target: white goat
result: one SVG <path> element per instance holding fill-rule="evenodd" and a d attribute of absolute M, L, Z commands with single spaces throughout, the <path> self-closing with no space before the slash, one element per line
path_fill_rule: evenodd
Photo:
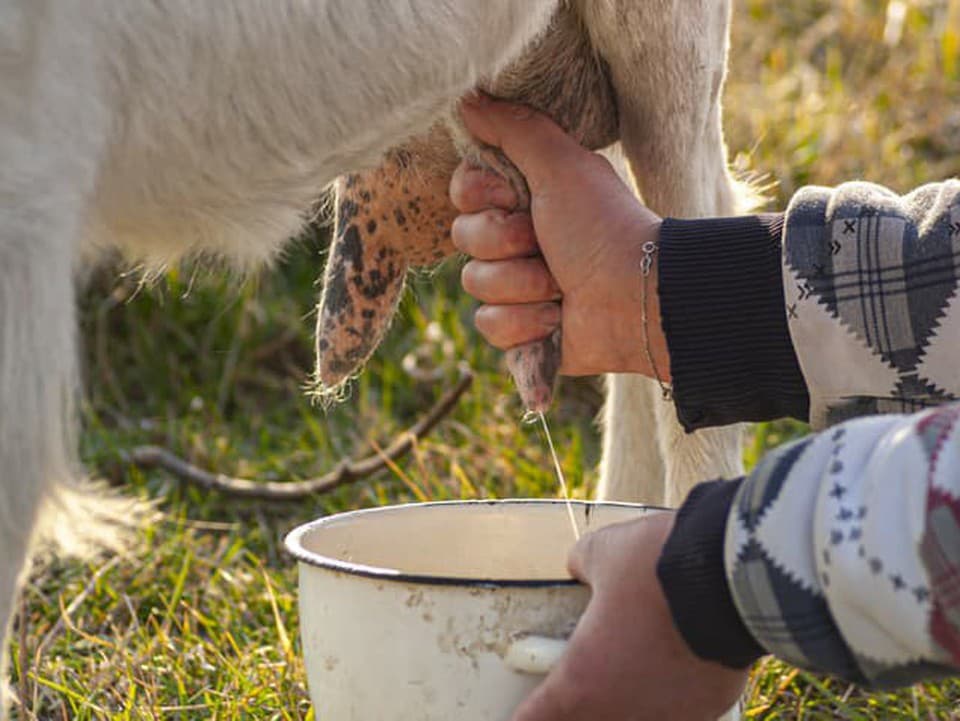
<path fill-rule="evenodd" d="M 75 279 L 78 268 L 114 248 L 148 267 L 162 267 L 185 255 L 219 255 L 243 266 L 269 259 L 297 231 L 320 190 L 343 172 L 374 166 L 386 150 L 432 125 L 462 93 L 501 70 L 544 30 L 559 6 L 576 5 L 598 55 L 606 62 L 619 103 L 621 143 L 646 201 L 662 214 L 693 216 L 733 212 L 737 190 L 727 173 L 718 102 L 726 63 L 728 0 L 391 0 L 299 0 L 208 2 L 190 0 L 7 0 L 0 5 L 0 651 L 39 517 L 58 489 L 81 473 L 75 458 L 72 400 L 77 389 Z M 738 434 L 729 430 L 684 436 L 644 380 L 619 375 L 610 379 L 601 496 L 676 504 L 694 480 L 739 472 Z"/>

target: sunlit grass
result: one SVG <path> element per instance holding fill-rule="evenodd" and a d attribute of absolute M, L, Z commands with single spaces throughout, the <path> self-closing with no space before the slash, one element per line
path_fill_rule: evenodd
<path fill-rule="evenodd" d="M 416 280 L 389 338 L 343 404 L 322 413 L 301 392 L 312 362 L 311 333 L 322 242 L 308 238 L 276 270 L 238 284 L 213 273 L 167 275 L 157 288 L 143 289 L 109 274 L 96 278 L 83 302 L 87 387 L 82 453 L 90 468 L 122 485 L 122 492 L 160 500 L 165 520 L 144 532 L 128 557 L 42 564 L 31 577 L 13 644 L 14 688 L 25 696 L 20 718 L 61 719 L 217 718 L 311 719 L 298 643 L 294 569 L 280 548 L 281 534 L 302 520 L 348 508 L 421 499 L 555 495 L 557 485 L 537 427 L 520 424 L 521 410 L 499 355 L 479 341 L 470 324 L 472 304 L 457 288 L 455 266 Z M 741 0 L 737 8 L 727 105 L 727 140 L 739 166 L 764 174 L 776 209 L 801 185 L 867 178 L 901 190 L 960 173 L 960 0 L 925 0 L 921 2 Z M 161 443 L 207 468 L 260 479 L 307 478 L 329 469 L 343 457 L 369 454 L 428 406 L 442 388 L 412 382 L 401 369 L 400 358 L 428 341 L 427 324 L 434 321 L 478 374 L 474 387 L 448 420 L 393 471 L 292 507 L 244 503 L 177 484 L 162 472 L 143 474 L 123 463 L 123 451 L 143 442 Z M 814 678 L 772 661 L 759 665 L 748 695 L 748 717 L 756 719 L 957 719 L 960 687 L 950 682 L 870 697 L 842 682 Z M 551 425 L 573 495 L 588 497 L 595 482 L 599 448 L 594 419 L 602 399 L 596 381 L 564 382 Z M 805 431 L 800 423 L 782 422 L 761 426 L 744 452 L 750 464 L 766 449 Z"/>

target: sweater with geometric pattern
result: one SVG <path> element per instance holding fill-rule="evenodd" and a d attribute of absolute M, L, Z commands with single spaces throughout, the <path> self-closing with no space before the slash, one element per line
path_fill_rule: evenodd
<path fill-rule="evenodd" d="M 798 666 L 872 686 L 896 686 L 960 672 L 960 402 L 960 181 L 926 185 L 903 197 L 868 182 L 801 189 L 784 214 L 713 220 L 666 220 L 661 230 L 660 297 L 679 419 L 689 431 L 709 425 L 791 416 L 810 421 L 816 433 L 770 452 L 747 477 L 698 485 L 683 504 L 657 567 L 678 630 L 698 656 L 741 668 L 768 652 Z"/>

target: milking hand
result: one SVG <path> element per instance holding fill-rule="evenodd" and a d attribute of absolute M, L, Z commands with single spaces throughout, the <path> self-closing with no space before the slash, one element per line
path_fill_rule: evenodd
<path fill-rule="evenodd" d="M 561 331 L 559 327 L 548 337 L 510 348 L 505 354 L 508 369 L 513 377 L 523 404 L 528 411 L 542 413 L 549 409 L 552 403 L 555 385 L 561 363 Z M 518 198 L 514 211 L 528 211 L 530 207 L 530 192 L 525 179 L 517 167 L 498 148 L 484 147 L 470 160 L 478 166 L 488 169 L 504 178 L 512 187 Z"/>

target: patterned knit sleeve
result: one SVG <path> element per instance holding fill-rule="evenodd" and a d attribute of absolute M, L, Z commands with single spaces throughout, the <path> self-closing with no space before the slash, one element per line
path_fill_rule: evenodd
<path fill-rule="evenodd" d="M 788 327 L 810 395 L 810 419 L 814 427 L 825 427 L 859 415 L 908 412 L 960 398 L 960 299 L 957 292 L 960 269 L 960 180 L 924 186 L 903 197 L 882 187 L 858 181 L 833 188 L 805 187 L 793 198 L 786 215 L 783 248 L 783 281 Z"/>
<path fill-rule="evenodd" d="M 774 451 L 739 485 L 728 515 L 724 545 L 726 573 L 732 599 L 746 627 L 762 648 L 796 665 L 877 687 L 897 686 L 959 672 L 960 666 L 960 404 L 950 404 L 912 415 L 877 416 L 853 420 Z"/>
<path fill-rule="evenodd" d="M 696 654 L 738 668 L 768 652 L 796 665 L 873 686 L 896 686 L 960 672 L 960 402 L 960 210 L 960 181 L 924 186 L 903 197 L 877 185 L 851 182 L 835 189 L 808 187 L 796 194 L 785 216 L 781 246 L 784 316 L 808 396 L 811 425 L 828 429 L 770 452 L 746 479 L 697 485 L 681 508 L 657 568 L 676 626 Z"/>

